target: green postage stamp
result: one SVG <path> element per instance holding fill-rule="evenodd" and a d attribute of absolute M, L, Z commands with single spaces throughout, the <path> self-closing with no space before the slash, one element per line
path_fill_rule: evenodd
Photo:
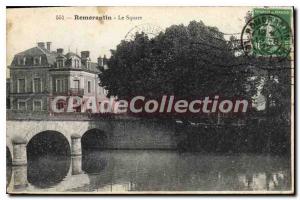
<path fill-rule="evenodd" d="M 259 56 L 285 57 L 289 57 L 291 50 L 291 46 L 293 38 L 291 29 L 292 21 L 291 22 L 292 11 L 288 9 L 282 9 L 260 8 L 253 9 L 252 17 L 245 26 L 243 30 L 242 39 L 242 44 L 245 52 L 252 55 Z"/>

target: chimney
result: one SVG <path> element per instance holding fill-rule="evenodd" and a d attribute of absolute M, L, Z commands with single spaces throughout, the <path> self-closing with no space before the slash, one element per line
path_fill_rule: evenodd
<path fill-rule="evenodd" d="M 51 51 L 51 42 L 46 42 L 48 52 L 49 51 Z"/>
<path fill-rule="evenodd" d="M 57 51 L 58 54 L 63 54 L 63 48 L 58 48 Z"/>
<path fill-rule="evenodd" d="M 98 61 L 98 66 L 103 67 L 103 59 L 100 55 L 97 59 Z"/>
<path fill-rule="evenodd" d="M 43 42 L 39 42 L 38 41 L 37 46 L 41 48 L 45 48 L 45 43 Z"/>
<path fill-rule="evenodd" d="M 107 60 L 106 55 L 104 55 L 103 60 L 103 65 L 107 65 Z"/>
<path fill-rule="evenodd" d="M 81 58 L 84 59 L 89 58 L 90 52 L 88 51 L 81 51 Z"/>

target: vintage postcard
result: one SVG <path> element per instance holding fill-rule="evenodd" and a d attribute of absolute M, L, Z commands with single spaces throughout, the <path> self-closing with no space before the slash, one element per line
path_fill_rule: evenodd
<path fill-rule="evenodd" d="M 294 7 L 49 7 L 13 8 L 7 7 L 7 58 L 6 103 L 7 107 L 6 136 L 6 188 L 8 194 L 294 194 L 295 179 L 294 156 Z"/>

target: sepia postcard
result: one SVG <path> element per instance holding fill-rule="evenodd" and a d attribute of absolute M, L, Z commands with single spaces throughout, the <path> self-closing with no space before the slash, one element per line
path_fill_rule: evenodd
<path fill-rule="evenodd" d="M 294 121 L 294 7 L 288 7 L 6 7 L 6 38 L 7 47 L 6 86 L 6 189 L 8 194 L 295 194 Z"/>

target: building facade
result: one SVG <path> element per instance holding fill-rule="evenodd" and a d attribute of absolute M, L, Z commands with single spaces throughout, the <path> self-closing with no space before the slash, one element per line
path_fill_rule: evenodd
<path fill-rule="evenodd" d="M 99 67 L 105 67 L 106 63 L 106 58 L 99 57 L 97 64 L 91 61 L 89 51 L 82 51 L 80 56 L 72 52 L 64 53 L 64 49 L 60 48 L 55 51 L 51 51 L 51 42 L 39 42 L 37 46 L 26 50 L 15 55 L 11 64 L 9 67 L 10 77 L 7 84 L 9 87 L 9 99 L 10 109 L 14 110 L 35 111 L 49 111 L 50 107 L 49 102 L 52 97 L 59 95 L 72 96 L 74 95 L 82 97 L 89 96 L 97 96 L 97 98 L 105 98 L 107 93 L 105 89 L 99 86 L 98 74 L 100 74 Z"/>

